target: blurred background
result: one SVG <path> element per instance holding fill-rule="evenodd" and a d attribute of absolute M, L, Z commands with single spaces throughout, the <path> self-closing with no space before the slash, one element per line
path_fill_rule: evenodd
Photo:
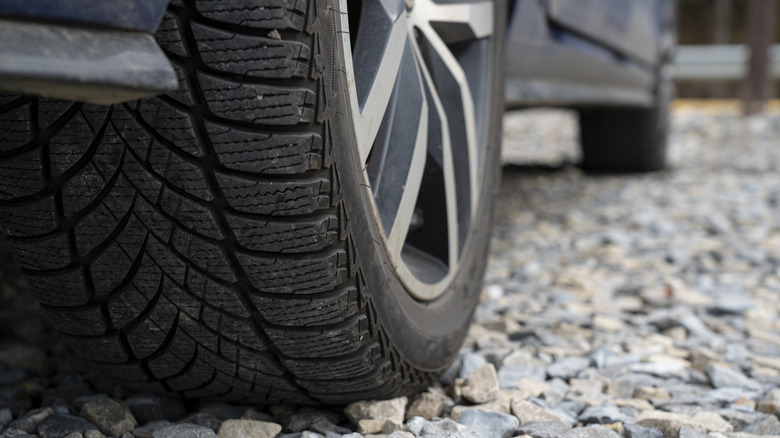
<path fill-rule="evenodd" d="M 780 3 L 776 0 L 679 0 L 678 31 L 678 49 L 675 60 L 678 98 L 709 99 L 775 99 L 780 97 L 780 33 L 778 29 L 780 21 Z M 750 57 L 752 47 L 758 48 L 757 53 L 766 50 L 767 57 Z"/>

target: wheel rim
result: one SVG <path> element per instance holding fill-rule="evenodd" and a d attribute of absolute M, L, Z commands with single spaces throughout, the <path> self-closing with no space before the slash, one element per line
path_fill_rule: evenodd
<path fill-rule="evenodd" d="M 350 25 L 354 31 L 351 35 L 345 19 L 343 33 L 348 84 L 359 157 L 372 202 L 372 212 L 380 230 L 390 262 L 409 293 L 418 300 L 433 300 L 445 292 L 460 265 L 476 216 L 488 138 L 489 104 L 492 87 L 494 5 L 492 0 L 446 1 L 420 0 L 359 0 L 348 3 L 342 0 L 342 10 L 348 10 Z"/>

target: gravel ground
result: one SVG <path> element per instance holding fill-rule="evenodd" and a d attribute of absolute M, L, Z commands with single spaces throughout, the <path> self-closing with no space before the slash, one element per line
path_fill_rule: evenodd
<path fill-rule="evenodd" d="M 674 113 L 671 171 L 645 176 L 586 176 L 570 163 L 577 161 L 575 118 L 567 112 L 543 110 L 508 115 L 503 185 L 483 299 L 460 359 L 424 395 L 381 402 L 360 402 L 341 409 L 324 410 L 243 406 L 182 400 L 129 392 L 106 381 L 87 377 L 67 346 L 55 336 L 25 294 L 17 273 L 4 262 L 0 268 L 0 438 L 36 435 L 46 438 L 153 437 L 248 437 L 333 438 L 342 436 L 445 437 L 626 438 L 746 437 L 756 435 L 780 435 L 780 322 L 777 315 L 780 308 L 780 175 L 780 113 L 749 118 L 686 111 Z"/>

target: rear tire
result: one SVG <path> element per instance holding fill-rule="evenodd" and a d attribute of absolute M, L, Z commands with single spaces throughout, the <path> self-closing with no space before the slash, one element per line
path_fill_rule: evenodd
<path fill-rule="evenodd" d="M 582 168 L 587 171 L 596 172 L 648 172 L 662 170 L 666 167 L 667 142 L 669 127 L 669 103 L 674 89 L 668 78 L 660 85 L 655 104 L 649 108 L 610 108 L 584 109 L 579 111 L 580 141 L 583 155 Z"/>
<path fill-rule="evenodd" d="M 109 107 L 25 96 L 0 96 L 0 225 L 8 236 L 8 245 L 47 315 L 76 353 L 90 362 L 89 368 L 135 389 L 248 403 L 289 404 L 344 403 L 361 399 L 385 398 L 420 390 L 457 355 L 476 305 L 486 262 L 499 153 L 503 82 L 495 67 L 486 109 L 490 114 L 478 205 L 457 273 L 445 291 L 432 300 L 418 300 L 408 291 L 391 265 L 365 182 L 365 168 L 356 149 L 340 27 L 346 17 L 333 0 L 173 0 L 156 36 L 180 75 L 177 93 Z M 502 60 L 503 24 L 498 20 L 491 51 L 494 64 Z"/>

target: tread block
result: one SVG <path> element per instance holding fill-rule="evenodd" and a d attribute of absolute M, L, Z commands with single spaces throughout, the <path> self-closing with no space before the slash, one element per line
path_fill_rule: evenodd
<path fill-rule="evenodd" d="M 244 35 L 225 31 L 193 22 L 191 26 L 200 56 L 206 65 L 214 69 L 250 77 L 273 78 L 306 78 L 309 70 L 310 48 L 304 44 L 296 41 L 282 40 L 266 37 Z"/>
<path fill-rule="evenodd" d="M 197 10 L 205 17 L 222 22 L 255 28 L 270 29 L 292 29 L 299 30 L 303 29 L 305 23 L 303 14 L 306 10 L 307 1 L 303 0 L 202 0 L 196 3 Z"/>
<path fill-rule="evenodd" d="M 0 196 L 0 200 L 12 200 L 21 197 L 34 195 L 45 187 L 46 183 L 46 178 L 43 173 L 43 169 L 41 157 L 41 148 L 37 148 L 9 158 L 0 159 Z M 2 137 L 2 122 L 0 119 L 0 140 Z"/>
<path fill-rule="evenodd" d="M 224 381 L 219 379 L 220 372 L 215 372 L 215 377 L 203 386 L 192 390 L 183 391 L 183 395 L 188 398 L 218 398 L 223 395 L 229 393 L 234 379 L 229 378 L 225 378 Z"/>
<path fill-rule="evenodd" d="M 316 219 L 295 221 L 285 221 L 281 220 L 269 221 L 257 220 L 231 214 L 226 214 L 226 218 L 238 242 L 245 248 L 251 250 L 286 253 L 302 253 L 320 250 L 338 242 L 338 219 L 331 215 Z"/>
<path fill-rule="evenodd" d="M 201 274 L 193 270 L 188 273 L 187 284 L 190 291 L 211 306 L 221 311 L 240 318 L 250 318 L 249 312 L 238 297 L 240 293 L 212 280 L 207 276 Z M 197 314 L 193 316 L 197 317 Z"/>
<path fill-rule="evenodd" d="M 327 296 L 321 296 L 286 298 L 269 297 L 256 295 L 251 296 L 252 301 L 263 316 L 264 320 L 275 325 L 296 327 L 312 327 L 342 323 L 349 318 L 355 315 L 359 310 L 357 289 L 353 287 L 347 287 Z"/>
<path fill-rule="evenodd" d="M 68 100 L 45 98 L 47 99 L 38 99 L 38 122 L 42 128 L 47 128 L 61 117 L 73 106 L 79 106 L 82 104 Z"/>
<path fill-rule="evenodd" d="M 134 356 L 138 358 L 145 358 L 158 351 L 162 351 L 169 333 L 175 324 L 178 313 L 177 307 L 162 295 L 158 300 L 151 305 L 153 306 L 147 316 L 145 317 L 127 331 L 127 339 Z"/>
<path fill-rule="evenodd" d="M 186 46 L 183 42 L 183 37 L 180 31 L 182 26 L 178 17 L 170 12 L 166 12 L 155 34 L 155 39 L 163 50 L 180 57 L 187 57 L 189 54 Z"/>
<path fill-rule="evenodd" d="M 78 212 L 94 202 L 109 183 L 110 175 L 104 176 L 91 161 L 89 162 L 75 175 L 64 183 L 61 190 L 63 201 L 64 214 L 69 217 L 74 215 Z"/>
<path fill-rule="evenodd" d="M 269 348 L 258 337 L 254 329 L 252 321 L 242 318 L 233 317 L 210 306 L 204 306 L 202 320 L 202 324 L 220 337 L 220 343 L 223 339 L 227 339 L 236 343 L 241 346 L 243 350 L 250 350 L 260 352 L 265 352 Z M 211 350 L 218 351 L 216 347 Z"/>
<path fill-rule="evenodd" d="M 224 235 L 217 225 L 217 218 L 210 208 L 192 200 L 181 196 L 172 190 L 166 188 L 163 190 L 162 199 L 160 203 L 161 208 L 171 217 L 177 221 L 179 227 L 184 227 L 188 231 L 217 240 L 224 239 Z"/>
<path fill-rule="evenodd" d="M 148 231 L 158 239 L 163 242 L 167 242 L 170 238 L 173 227 L 173 223 L 166 218 L 159 210 L 150 204 L 144 198 L 139 198 L 136 202 L 134 210 L 134 214 Z"/>
<path fill-rule="evenodd" d="M 167 96 L 185 105 L 196 105 L 197 101 L 195 95 L 195 93 L 190 85 L 190 80 L 185 70 L 186 67 L 179 62 L 171 59 L 171 64 L 173 67 L 177 77 L 178 85 L 177 90 L 173 91 L 167 93 Z"/>
<path fill-rule="evenodd" d="M 166 186 L 171 187 L 176 187 L 181 190 L 203 200 L 209 201 L 213 199 L 213 195 L 206 180 L 206 176 L 203 170 L 192 162 L 186 160 L 176 153 L 155 141 L 151 147 L 149 162 L 154 172 L 166 181 Z"/>
<path fill-rule="evenodd" d="M 427 385 L 419 382 L 411 382 L 407 379 L 403 379 L 399 373 L 395 373 L 386 370 L 384 374 L 378 374 L 369 378 L 368 381 L 362 381 L 348 382 L 346 386 L 341 386 L 339 382 L 324 382 L 320 387 L 321 391 L 312 391 L 312 396 L 324 399 L 333 404 L 345 404 L 355 400 L 374 399 L 385 399 L 397 396 L 402 393 L 411 393 L 423 391 Z M 341 390 L 331 391 L 334 388 L 342 388 Z M 390 364 L 382 365 L 385 367 Z"/>
<path fill-rule="evenodd" d="M 288 329 L 268 326 L 264 329 L 272 343 L 286 356 L 298 358 L 322 358 L 335 357 L 353 353 L 361 347 L 362 339 L 370 337 L 367 331 L 368 323 L 366 316 L 361 315 L 344 324 L 328 327 L 320 327 Z"/>
<path fill-rule="evenodd" d="M 181 287 L 168 279 L 166 279 L 162 292 L 170 301 L 176 305 L 178 309 L 191 318 L 195 320 L 200 319 L 201 311 L 203 305 L 195 293 L 193 293 L 187 288 Z M 193 271 L 191 269 L 188 273 L 188 278 L 193 275 Z"/>
<path fill-rule="evenodd" d="M 295 174 L 322 168 L 322 138 L 315 133 L 299 134 L 288 134 L 251 131 L 220 124 L 207 122 L 206 126 L 212 143 L 221 163 L 227 168 L 245 172 L 252 172 L 260 174 Z"/>
<path fill-rule="evenodd" d="M 119 220 L 104 204 L 100 204 L 81 219 L 75 226 L 75 238 L 78 253 L 83 255 L 88 253 L 103 242 L 119 224 Z"/>
<path fill-rule="evenodd" d="M 178 284 L 184 284 L 187 267 L 187 262 L 173 252 L 163 243 L 159 241 L 156 237 L 151 237 L 147 243 L 146 252 L 153 262 L 170 278 Z"/>
<path fill-rule="evenodd" d="M 193 156 L 203 156 L 203 152 L 199 146 L 198 137 L 195 128 L 196 124 L 192 115 L 161 100 L 149 98 L 138 101 L 138 114 L 146 123 L 148 128 L 169 142 L 169 144 Z"/>
<path fill-rule="evenodd" d="M 121 342 L 119 332 L 115 331 L 105 335 L 85 337 L 81 336 L 63 335 L 64 340 L 73 350 L 83 358 L 91 361 L 114 364 L 121 364 L 126 362 L 131 359 Z"/>
<path fill-rule="evenodd" d="M 271 353 L 258 351 L 254 349 L 245 347 L 241 344 L 229 341 L 222 341 L 220 352 L 227 359 L 233 360 L 238 364 L 237 373 L 242 379 L 251 381 L 252 377 L 252 373 L 258 372 L 267 375 L 279 376 L 284 374 L 284 369 Z M 242 369 L 249 372 L 242 375 Z"/>
<path fill-rule="evenodd" d="M 326 254 L 322 254 L 310 257 L 304 261 L 300 259 L 282 256 L 270 258 L 240 253 L 238 257 L 246 275 L 254 287 L 261 292 L 285 294 L 312 294 L 331 290 L 342 283 L 348 277 L 346 267 L 346 252 L 338 250 Z"/>
<path fill-rule="evenodd" d="M 60 332 L 73 335 L 77 335 L 96 336 L 105 334 L 109 329 L 101 307 L 96 305 L 92 305 L 75 308 L 68 308 L 64 307 L 53 309 L 45 309 L 47 316 L 52 323 Z"/>
<path fill-rule="evenodd" d="M 331 379 L 345 379 L 367 375 L 374 369 L 378 362 L 382 362 L 380 345 L 377 343 L 373 343 L 361 348 L 356 354 L 338 358 L 331 358 L 326 362 L 308 359 L 285 358 L 284 363 L 286 367 L 301 380 L 314 380 L 321 379 L 325 377 Z M 324 374 L 324 370 L 327 370 L 327 374 Z"/>
<path fill-rule="evenodd" d="M 0 152 L 8 152 L 23 146 L 32 141 L 34 135 L 30 121 L 30 104 L 28 103 L 0 114 Z"/>
<path fill-rule="evenodd" d="M 171 340 L 167 348 L 163 350 L 158 354 L 148 359 L 147 363 L 151 372 L 156 378 L 161 379 L 173 376 L 181 372 L 194 357 L 196 353 L 196 342 L 189 336 L 177 327 L 175 325 L 172 329 Z"/>
<path fill-rule="evenodd" d="M 217 352 L 219 348 L 220 334 L 215 332 L 209 328 L 201 321 L 191 317 L 184 313 L 180 313 L 178 326 L 185 333 L 196 340 L 199 348 L 206 348 Z"/>
<path fill-rule="evenodd" d="M 294 125 L 300 123 L 314 123 L 315 115 L 316 94 L 311 90 L 303 87 L 284 87 L 233 81 L 206 74 L 200 73 L 198 79 L 211 111 L 216 115 L 225 119 L 258 124 L 279 125 Z"/>
<path fill-rule="evenodd" d="M 227 376 L 235 376 L 237 365 L 232 359 L 230 360 L 217 353 L 212 352 L 207 349 L 198 349 L 198 358 L 208 365 L 214 368 L 217 372 Z"/>
<path fill-rule="evenodd" d="M 112 376 L 116 381 L 123 382 L 132 383 L 134 388 L 138 388 L 138 383 L 144 383 L 148 388 L 148 392 L 164 392 L 164 388 L 155 386 L 153 382 L 148 382 L 150 378 L 140 365 L 135 363 L 125 364 L 114 364 L 92 363 L 90 366 L 91 371 L 103 375 Z"/>
<path fill-rule="evenodd" d="M 104 198 L 103 203 L 98 204 L 81 219 L 75 226 L 75 237 L 77 249 L 80 255 L 85 255 L 106 240 L 113 233 L 128 214 L 133 201 L 132 190 L 124 177 L 120 176 L 112 191 Z M 140 240 L 136 245 L 140 244 L 145 234 L 143 224 L 136 218 L 131 216 L 121 232 L 126 246 L 130 244 L 129 237 L 133 232 L 136 237 L 140 236 Z M 127 251 L 134 253 L 138 251 Z"/>
<path fill-rule="evenodd" d="M 247 339 L 253 336 L 256 336 L 251 327 L 252 322 L 245 318 L 237 318 L 221 311 L 217 308 L 206 305 L 204 308 L 200 319 L 203 325 L 207 327 L 220 337 L 220 343 L 223 337 L 240 343 L 241 339 Z M 231 329 L 238 329 L 238 332 L 232 332 Z"/>
<path fill-rule="evenodd" d="M 106 296 L 119 286 L 123 280 L 129 273 L 134 260 L 120 248 L 116 242 L 113 242 L 98 255 L 89 268 L 91 275 L 95 295 L 99 297 Z"/>
<path fill-rule="evenodd" d="M 185 257 L 189 264 L 199 267 L 203 271 L 207 272 L 215 277 L 228 282 L 236 282 L 237 276 L 231 267 L 229 259 L 221 246 L 207 241 L 192 233 L 186 231 L 181 228 L 175 228 L 171 243 L 179 254 Z M 181 280 L 180 284 L 186 283 Z"/>
<path fill-rule="evenodd" d="M 247 213 L 284 216 L 290 215 L 307 214 L 328 208 L 330 203 L 330 182 L 325 178 L 313 178 L 297 181 L 269 181 L 247 178 L 240 178 L 218 173 L 217 180 L 228 203 L 236 210 Z"/>
<path fill-rule="evenodd" d="M 63 268 L 70 264 L 71 260 L 69 238 L 67 233 L 58 233 L 58 234 L 46 236 L 42 238 L 32 238 L 20 239 L 11 237 L 7 239 L 7 243 L 20 267 L 32 270 L 47 270 Z"/>
<path fill-rule="evenodd" d="M 107 301 L 107 306 L 110 319 L 114 327 L 121 329 L 142 314 L 149 304 L 149 299 L 142 294 L 135 285 L 131 283 L 118 292 L 111 295 Z"/>
<path fill-rule="evenodd" d="M 108 179 L 116 172 L 122 160 L 125 150 L 124 142 L 122 138 L 113 126 L 109 124 L 105 129 L 102 136 L 99 140 L 100 144 L 91 157 L 92 162 L 103 176 Z"/>
<path fill-rule="evenodd" d="M 116 241 L 120 248 L 133 259 L 137 259 L 146 239 L 147 239 L 148 231 L 143 225 L 138 218 L 134 216 L 130 216 L 123 229 L 116 238 Z"/>
<path fill-rule="evenodd" d="M 393 371 L 389 362 L 385 362 L 374 368 L 371 373 L 360 376 L 340 379 L 320 379 L 309 381 L 299 380 L 299 383 L 313 393 L 323 395 L 329 398 L 337 394 L 351 394 L 353 398 L 355 393 L 377 391 L 377 395 L 384 395 L 382 390 L 396 387 L 394 382 L 402 378 L 399 373 Z"/>
<path fill-rule="evenodd" d="M 111 117 L 111 122 L 113 126 L 119 133 L 125 144 L 140 157 L 145 157 L 153 137 L 149 131 L 141 125 L 134 114 L 130 112 L 126 106 L 122 105 L 114 105 Z"/>
<path fill-rule="evenodd" d="M 22 206 L 16 206 L 12 205 L 0 207 L 0 225 L 7 236 L 31 237 L 51 232 L 56 229 L 58 222 L 56 214 L 56 208 L 53 196 L 46 196 L 41 199 L 26 203 Z"/>
<path fill-rule="evenodd" d="M 199 348 L 192 365 L 187 368 L 179 375 L 166 379 L 167 385 L 175 391 L 185 391 L 198 389 L 210 381 L 213 377 L 215 373 L 215 369 L 200 359 L 200 350 Z"/>
<path fill-rule="evenodd" d="M 72 307 L 81 306 L 87 303 L 90 298 L 86 287 L 87 283 L 85 277 L 82 267 L 75 267 L 64 271 L 51 274 L 31 275 L 26 275 L 26 280 L 29 288 L 34 292 L 41 304 L 51 306 Z"/>
<path fill-rule="evenodd" d="M 136 157 L 131 154 L 127 154 L 123 163 L 122 174 L 128 181 L 131 186 L 149 203 L 156 203 L 161 193 L 162 182 L 145 167 Z"/>
<path fill-rule="evenodd" d="M 49 140 L 49 152 L 51 171 L 53 175 L 59 175 L 65 172 L 72 167 L 83 157 L 90 145 L 94 136 L 94 133 L 84 117 L 81 113 L 77 113 L 69 120 L 66 125 L 55 133 Z"/>

